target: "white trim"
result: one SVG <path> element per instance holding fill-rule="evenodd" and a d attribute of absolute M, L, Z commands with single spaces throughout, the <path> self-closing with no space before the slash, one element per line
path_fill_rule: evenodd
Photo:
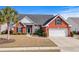
<path fill-rule="evenodd" d="M 21 22 L 24 18 L 31 22 L 31 23 L 35 23 L 27 16 L 23 17 L 19 22 Z"/>
<path fill-rule="evenodd" d="M 25 26 L 23 27 L 26 27 L 22 22 L 18 21 L 17 23 L 13 25 L 14 28 L 16 24 L 20 22 L 21 23 Z"/>
<path fill-rule="evenodd" d="M 27 17 L 32 23 L 34 23 L 28 16 L 24 16 L 21 20 L 17 22 L 17 23 L 21 22 L 26 28 L 26 24 L 25 26 L 21 21 L 23 19 Z M 16 24 L 16 23 L 12 26 L 14 27 Z"/>
<path fill-rule="evenodd" d="M 46 26 L 41 26 L 44 27 L 48 27 Z M 48 26 L 49 26 L 49 25 L 48 24 Z"/>
<path fill-rule="evenodd" d="M 62 21 L 64 19 L 64 21 L 68 24 L 69 24 L 63 17 L 59 15 L 56 15 L 54 19 L 52 19 L 48 24 L 44 25 L 47 26 L 59 16 L 61 19 L 62 17 Z"/>

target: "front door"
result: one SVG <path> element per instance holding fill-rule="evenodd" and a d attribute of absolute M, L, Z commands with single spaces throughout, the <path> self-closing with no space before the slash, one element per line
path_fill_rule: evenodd
<path fill-rule="evenodd" d="M 31 25 L 27 25 L 26 29 L 28 34 L 31 34 L 32 32 L 32 26 Z"/>

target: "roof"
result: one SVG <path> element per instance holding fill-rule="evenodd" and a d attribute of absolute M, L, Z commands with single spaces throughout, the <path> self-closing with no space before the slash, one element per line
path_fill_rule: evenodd
<path fill-rule="evenodd" d="M 69 25 L 70 28 L 70 24 L 66 21 L 65 17 L 64 19 L 61 15 L 57 15 L 55 16 L 48 21 L 48 22 L 50 22 L 45 25 L 48 26 L 48 24 L 51 24 L 49 23 L 55 20 L 55 19 L 59 17 L 61 19 L 68 25 Z M 52 21 L 52 19 L 53 19 L 53 20 Z"/>
<path fill-rule="evenodd" d="M 56 16 L 52 15 L 46 15 L 34 14 L 19 14 L 18 20 L 19 19 L 20 20 L 26 16 L 30 18 L 35 24 L 41 25 L 45 25 L 46 24 Z"/>
<path fill-rule="evenodd" d="M 70 25 L 72 25 L 72 27 L 79 27 L 79 17 L 68 17 L 67 20 Z"/>
<path fill-rule="evenodd" d="M 68 17 L 67 19 L 68 23 L 70 21 L 73 23 L 79 24 L 79 17 Z"/>
<path fill-rule="evenodd" d="M 68 19 L 73 21 L 78 24 L 79 24 L 79 17 L 69 17 Z"/>

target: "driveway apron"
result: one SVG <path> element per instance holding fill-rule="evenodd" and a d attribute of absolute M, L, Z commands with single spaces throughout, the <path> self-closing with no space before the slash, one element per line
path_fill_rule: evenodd
<path fill-rule="evenodd" d="M 50 39 L 57 44 L 61 51 L 64 52 L 75 52 L 79 51 L 79 40 L 75 39 L 71 37 L 51 37 Z"/>

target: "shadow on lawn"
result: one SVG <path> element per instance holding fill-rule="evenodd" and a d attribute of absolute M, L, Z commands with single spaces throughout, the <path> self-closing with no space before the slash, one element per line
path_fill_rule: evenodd
<path fill-rule="evenodd" d="M 5 38 L 0 38 L 0 44 L 11 43 L 15 41 L 14 39 L 9 39 L 9 40 Z"/>

